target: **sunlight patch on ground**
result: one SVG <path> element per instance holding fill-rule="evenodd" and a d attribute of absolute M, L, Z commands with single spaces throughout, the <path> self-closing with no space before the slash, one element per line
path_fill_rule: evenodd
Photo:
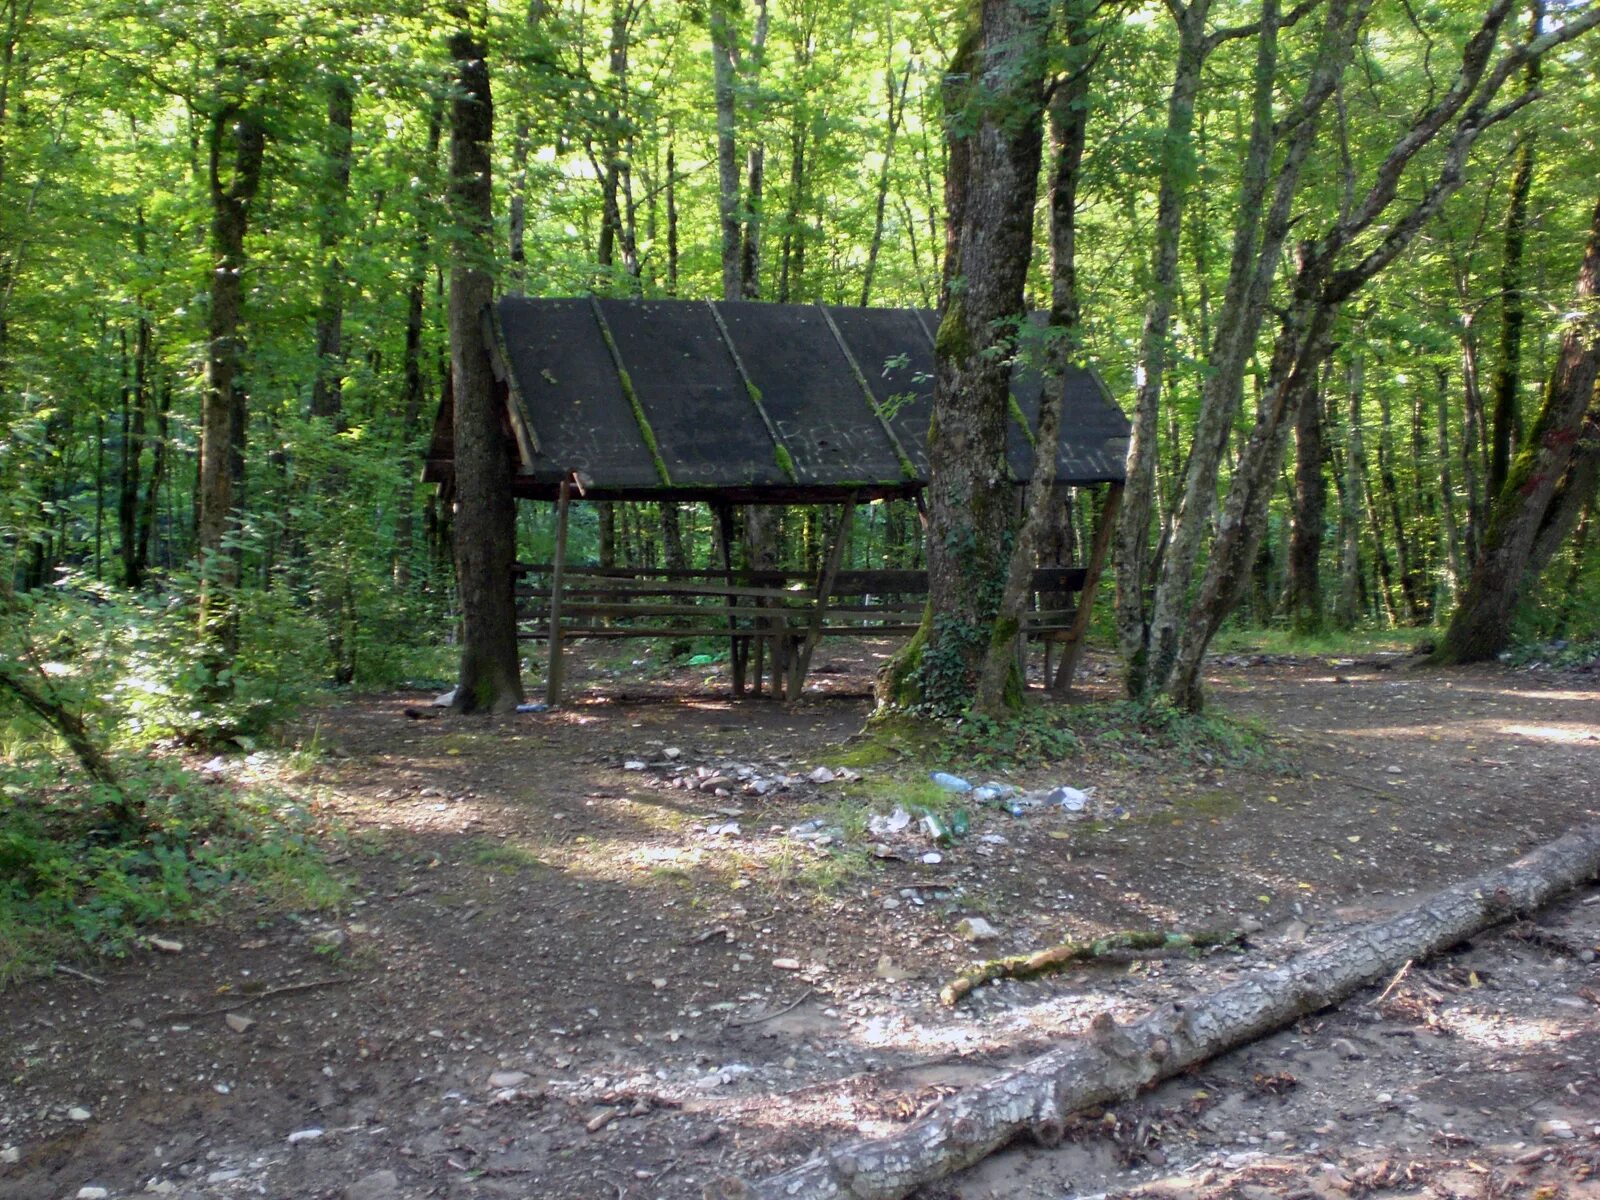
<path fill-rule="evenodd" d="M 1566 744 L 1592 742 L 1600 742 L 1600 732 L 1592 725 L 1569 722 L 1538 725 L 1507 725 L 1501 727 L 1501 732 L 1534 740 Z"/>
<path fill-rule="evenodd" d="M 1562 1024 L 1552 1019 L 1524 1019 L 1501 1012 L 1452 1010 L 1440 1014 L 1439 1023 L 1443 1028 L 1460 1037 L 1488 1048 L 1530 1050 L 1563 1042 Z"/>

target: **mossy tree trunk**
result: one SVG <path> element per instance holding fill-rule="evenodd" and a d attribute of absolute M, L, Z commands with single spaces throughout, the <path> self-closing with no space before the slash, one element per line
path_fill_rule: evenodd
<path fill-rule="evenodd" d="M 890 699 L 952 713 L 965 710 L 974 697 L 983 658 L 992 638 L 1007 573 L 1015 498 L 1004 455 L 1010 373 L 1023 311 L 1023 287 L 1032 249 L 1032 221 L 1041 160 L 1045 37 L 1050 18 L 1047 0 L 982 0 L 945 79 L 948 167 L 946 184 L 947 230 L 942 319 L 937 336 L 934 411 L 929 434 L 930 473 L 928 538 L 929 606 L 922 631 L 889 668 Z"/>
<path fill-rule="evenodd" d="M 1593 399 L 1600 365 L 1600 323 L 1595 310 L 1600 297 L 1600 206 L 1597 202 L 1578 281 L 1576 316 L 1569 326 L 1538 417 L 1497 496 L 1482 547 L 1466 591 L 1435 656 L 1436 661 L 1463 662 L 1492 658 L 1506 645 L 1515 608 L 1535 559 L 1536 543 L 1562 483 L 1573 462 Z"/>

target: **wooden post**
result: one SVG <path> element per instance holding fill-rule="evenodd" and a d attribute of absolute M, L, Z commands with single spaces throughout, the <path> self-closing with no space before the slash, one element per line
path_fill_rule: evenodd
<path fill-rule="evenodd" d="M 556 513 L 557 522 L 554 558 L 552 566 L 548 642 L 548 658 L 545 703 L 553 708 L 560 703 L 564 671 L 561 614 L 570 499 L 570 481 L 565 479 L 560 484 Z"/>
<path fill-rule="evenodd" d="M 1058 696 L 1070 690 L 1077 667 L 1081 659 L 1092 608 L 1115 526 L 1124 487 L 1122 483 L 1111 483 L 1106 502 L 1098 522 L 1082 588 L 1079 593 L 1076 614 L 1063 648 L 1060 663 L 1050 690 Z"/>
<path fill-rule="evenodd" d="M 793 652 L 795 660 L 791 668 L 788 700 L 793 701 L 799 697 L 815 649 L 820 640 L 825 619 L 827 605 L 849 541 L 857 498 L 853 491 L 844 502 L 834 538 L 814 592 L 808 629 L 803 644 Z"/>
<path fill-rule="evenodd" d="M 730 631 L 730 664 L 734 697 L 743 697 L 746 688 L 745 667 L 745 655 L 748 649 L 748 641 L 739 634 L 737 617 L 730 612 L 728 619 Z M 731 588 L 736 583 L 733 563 L 733 546 L 734 530 L 733 511 L 731 505 L 725 502 L 714 502 L 713 506 L 719 525 L 727 583 Z M 738 606 L 738 598 L 729 596 L 729 609 Z"/>

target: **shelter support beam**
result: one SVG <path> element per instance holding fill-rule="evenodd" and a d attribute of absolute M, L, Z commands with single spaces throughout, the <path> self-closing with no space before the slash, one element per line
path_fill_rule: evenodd
<path fill-rule="evenodd" d="M 546 680 L 546 704 L 553 707 L 560 703 L 564 677 L 563 639 L 561 626 L 563 593 L 570 503 L 570 481 L 564 479 L 560 484 L 556 508 L 556 535 L 551 577 L 547 671 Z"/>

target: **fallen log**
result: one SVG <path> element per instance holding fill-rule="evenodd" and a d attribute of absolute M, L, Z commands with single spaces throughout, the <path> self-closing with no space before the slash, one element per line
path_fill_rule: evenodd
<path fill-rule="evenodd" d="M 969 966 L 941 988 L 939 995 L 943 1005 L 953 1006 L 982 984 L 1006 978 L 1026 979 L 1060 971 L 1075 963 L 1102 961 L 1131 952 L 1178 954 L 1192 953 L 1198 949 L 1235 945 L 1243 941 L 1244 934 L 1238 930 L 1203 931 L 1191 934 L 1171 932 L 1134 930 L 1120 932 L 1083 942 L 1068 941 L 1039 951 L 989 960 Z"/>
<path fill-rule="evenodd" d="M 1436 955 L 1489 926 L 1538 910 L 1556 896 L 1600 875 L 1600 822 L 1537 848 L 1510 865 L 1441 891 L 1404 912 L 1344 934 L 1277 967 L 1187 1001 L 1170 1004 L 1124 1027 L 1104 1013 L 1094 1019 L 1086 1034 L 980 1086 L 958 1094 L 933 1113 L 886 1139 L 854 1141 L 825 1151 L 792 1168 L 761 1179 L 722 1178 L 705 1187 L 706 1200 L 892 1200 L 977 1161 L 1026 1132 L 1047 1148 L 1061 1142 L 1067 1116 L 1082 1108 L 1123 1099 L 1156 1082 L 1338 1002 L 1413 960 Z"/>

